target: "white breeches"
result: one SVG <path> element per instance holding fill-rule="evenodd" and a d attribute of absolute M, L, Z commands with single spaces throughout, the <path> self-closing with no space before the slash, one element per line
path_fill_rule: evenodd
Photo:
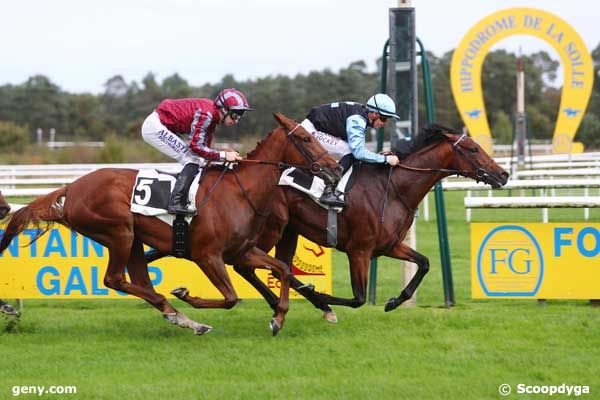
<path fill-rule="evenodd" d="M 172 132 L 161 123 L 158 113 L 154 111 L 146 118 L 142 126 L 141 131 L 144 141 L 148 143 L 155 148 L 164 154 L 174 159 L 178 162 L 183 165 L 190 163 L 195 163 L 201 166 L 205 165 L 205 160 L 201 157 L 197 155 L 189 148 L 187 143 L 176 134 Z"/>

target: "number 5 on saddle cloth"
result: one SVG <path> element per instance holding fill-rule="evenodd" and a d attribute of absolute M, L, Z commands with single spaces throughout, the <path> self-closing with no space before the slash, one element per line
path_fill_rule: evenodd
<path fill-rule="evenodd" d="M 189 222 L 193 216 L 187 216 L 168 214 L 167 207 L 171 192 L 174 186 L 176 180 L 177 174 L 151 169 L 139 170 L 134 184 L 131 199 L 131 211 L 140 214 L 148 216 L 155 216 L 173 227 L 173 255 L 179 258 L 184 257 L 189 254 Z M 190 207 L 195 207 L 195 197 L 198 189 L 202 174 L 201 169 L 190 186 L 188 198 Z"/>

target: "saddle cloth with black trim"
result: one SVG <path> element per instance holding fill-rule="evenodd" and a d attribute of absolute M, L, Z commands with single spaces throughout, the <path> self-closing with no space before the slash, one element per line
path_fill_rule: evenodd
<path fill-rule="evenodd" d="M 278 184 L 281 186 L 290 186 L 306 194 L 318 204 L 324 208 L 329 209 L 329 206 L 321 203 L 319 201 L 325 187 L 323 179 L 307 173 L 302 170 L 292 167 L 283 172 Z M 355 169 L 353 165 L 346 171 L 337 186 L 337 190 L 343 193 L 350 189 L 349 181 Z M 337 212 L 341 211 L 343 207 L 332 207 Z M 339 196 L 343 198 L 345 195 Z"/>
<path fill-rule="evenodd" d="M 131 197 L 131 205 L 130 209 L 132 212 L 148 216 L 155 216 L 172 226 L 175 215 L 167 213 L 167 205 L 176 180 L 176 175 L 159 171 L 155 169 L 144 169 L 138 171 L 135 181 Z M 195 199 L 199 184 L 198 184 L 202 171 L 197 174 L 190 187 L 189 196 L 190 207 L 194 207 Z M 190 215 L 185 218 L 188 222 L 192 219 Z"/>

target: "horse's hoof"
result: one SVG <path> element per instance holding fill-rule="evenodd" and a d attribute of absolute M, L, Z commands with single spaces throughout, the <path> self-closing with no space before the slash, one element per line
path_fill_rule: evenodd
<path fill-rule="evenodd" d="M 271 331 L 273 336 L 276 336 L 278 332 L 282 329 L 279 325 L 274 318 L 270 320 L 269 327 Z"/>
<path fill-rule="evenodd" d="M 3 304 L 5 305 L 0 306 L 0 312 L 8 316 L 20 317 L 20 313 L 12 306 L 8 304 Z"/>
<path fill-rule="evenodd" d="M 187 288 L 185 287 L 179 287 L 174 289 L 170 292 L 170 293 L 176 297 L 180 299 L 181 299 L 187 295 L 188 295 L 189 292 Z"/>
<path fill-rule="evenodd" d="M 209 332 L 213 329 L 211 326 L 205 325 L 200 324 L 199 326 L 195 327 L 194 326 L 194 331 L 195 335 L 201 336 L 202 335 Z"/>
<path fill-rule="evenodd" d="M 315 290 L 315 288 L 314 284 L 310 283 L 306 283 L 308 284 L 300 285 L 302 286 L 298 287 L 298 290 L 306 289 L 312 292 L 316 291 Z"/>
<path fill-rule="evenodd" d="M 337 323 L 338 321 L 336 313 L 333 311 L 326 311 L 325 313 L 324 311 L 323 318 L 328 322 L 333 323 Z"/>
<path fill-rule="evenodd" d="M 396 298 L 390 298 L 386 304 L 384 309 L 386 313 L 387 312 L 388 312 L 397 308 Z"/>

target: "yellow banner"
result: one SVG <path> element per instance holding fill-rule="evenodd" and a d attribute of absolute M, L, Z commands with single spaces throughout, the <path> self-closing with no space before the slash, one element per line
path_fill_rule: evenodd
<path fill-rule="evenodd" d="M 591 92 L 594 80 L 592 59 L 581 37 L 568 23 L 559 17 L 545 11 L 531 8 L 510 8 L 493 13 L 480 21 L 468 31 L 454 51 L 450 70 L 452 92 L 460 114 L 471 135 L 488 153 L 492 154 L 492 137 L 487 119 L 481 84 L 481 74 L 483 62 L 491 47 L 499 41 L 513 35 L 530 35 L 543 40 L 552 46 L 558 53 L 561 59 L 564 71 L 564 83 L 558 116 L 553 137 L 553 153 L 569 153 L 583 150 L 581 144 L 572 142 L 585 112 Z"/>
<path fill-rule="evenodd" d="M 29 246 L 25 247 L 36 235 L 36 229 L 27 229 L 12 242 L 9 247 L 0 258 L 0 298 L 131 298 L 131 296 L 106 288 L 103 283 L 108 257 L 107 249 L 90 239 L 64 227 L 57 225 Z M 169 291 L 180 286 L 186 286 L 192 295 L 208 298 L 222 298 L 221 294 L 210 282 L 194 262 L 170 257 L 150 263 L 149 267 L 150 277 L 157 291 L 171 298 Z M 312 283 L 318 291 L 331 294 L 332 286 L 331 250 L 319 246 L 300 236 L 296 255 L 293 260 L 293 272 L 303 283 Z M 239 298 L 261 298 L 260 294 L 228 266 L 228 272 Z M 274 292 L 279 293 L 279 282 L 266 270 L 257 270 L 257 274 Z M 290 298 L 301 297 L 291 289 Z"/>
<path fill-rule="evenodd" d="M 527 298 L 550 299 L 600 299 L 600 265 L 597 260 L 600 253 L 600 223 L 541 223 L 519 224 L 471 223 L 471 285 L 473 298 Z"/>

